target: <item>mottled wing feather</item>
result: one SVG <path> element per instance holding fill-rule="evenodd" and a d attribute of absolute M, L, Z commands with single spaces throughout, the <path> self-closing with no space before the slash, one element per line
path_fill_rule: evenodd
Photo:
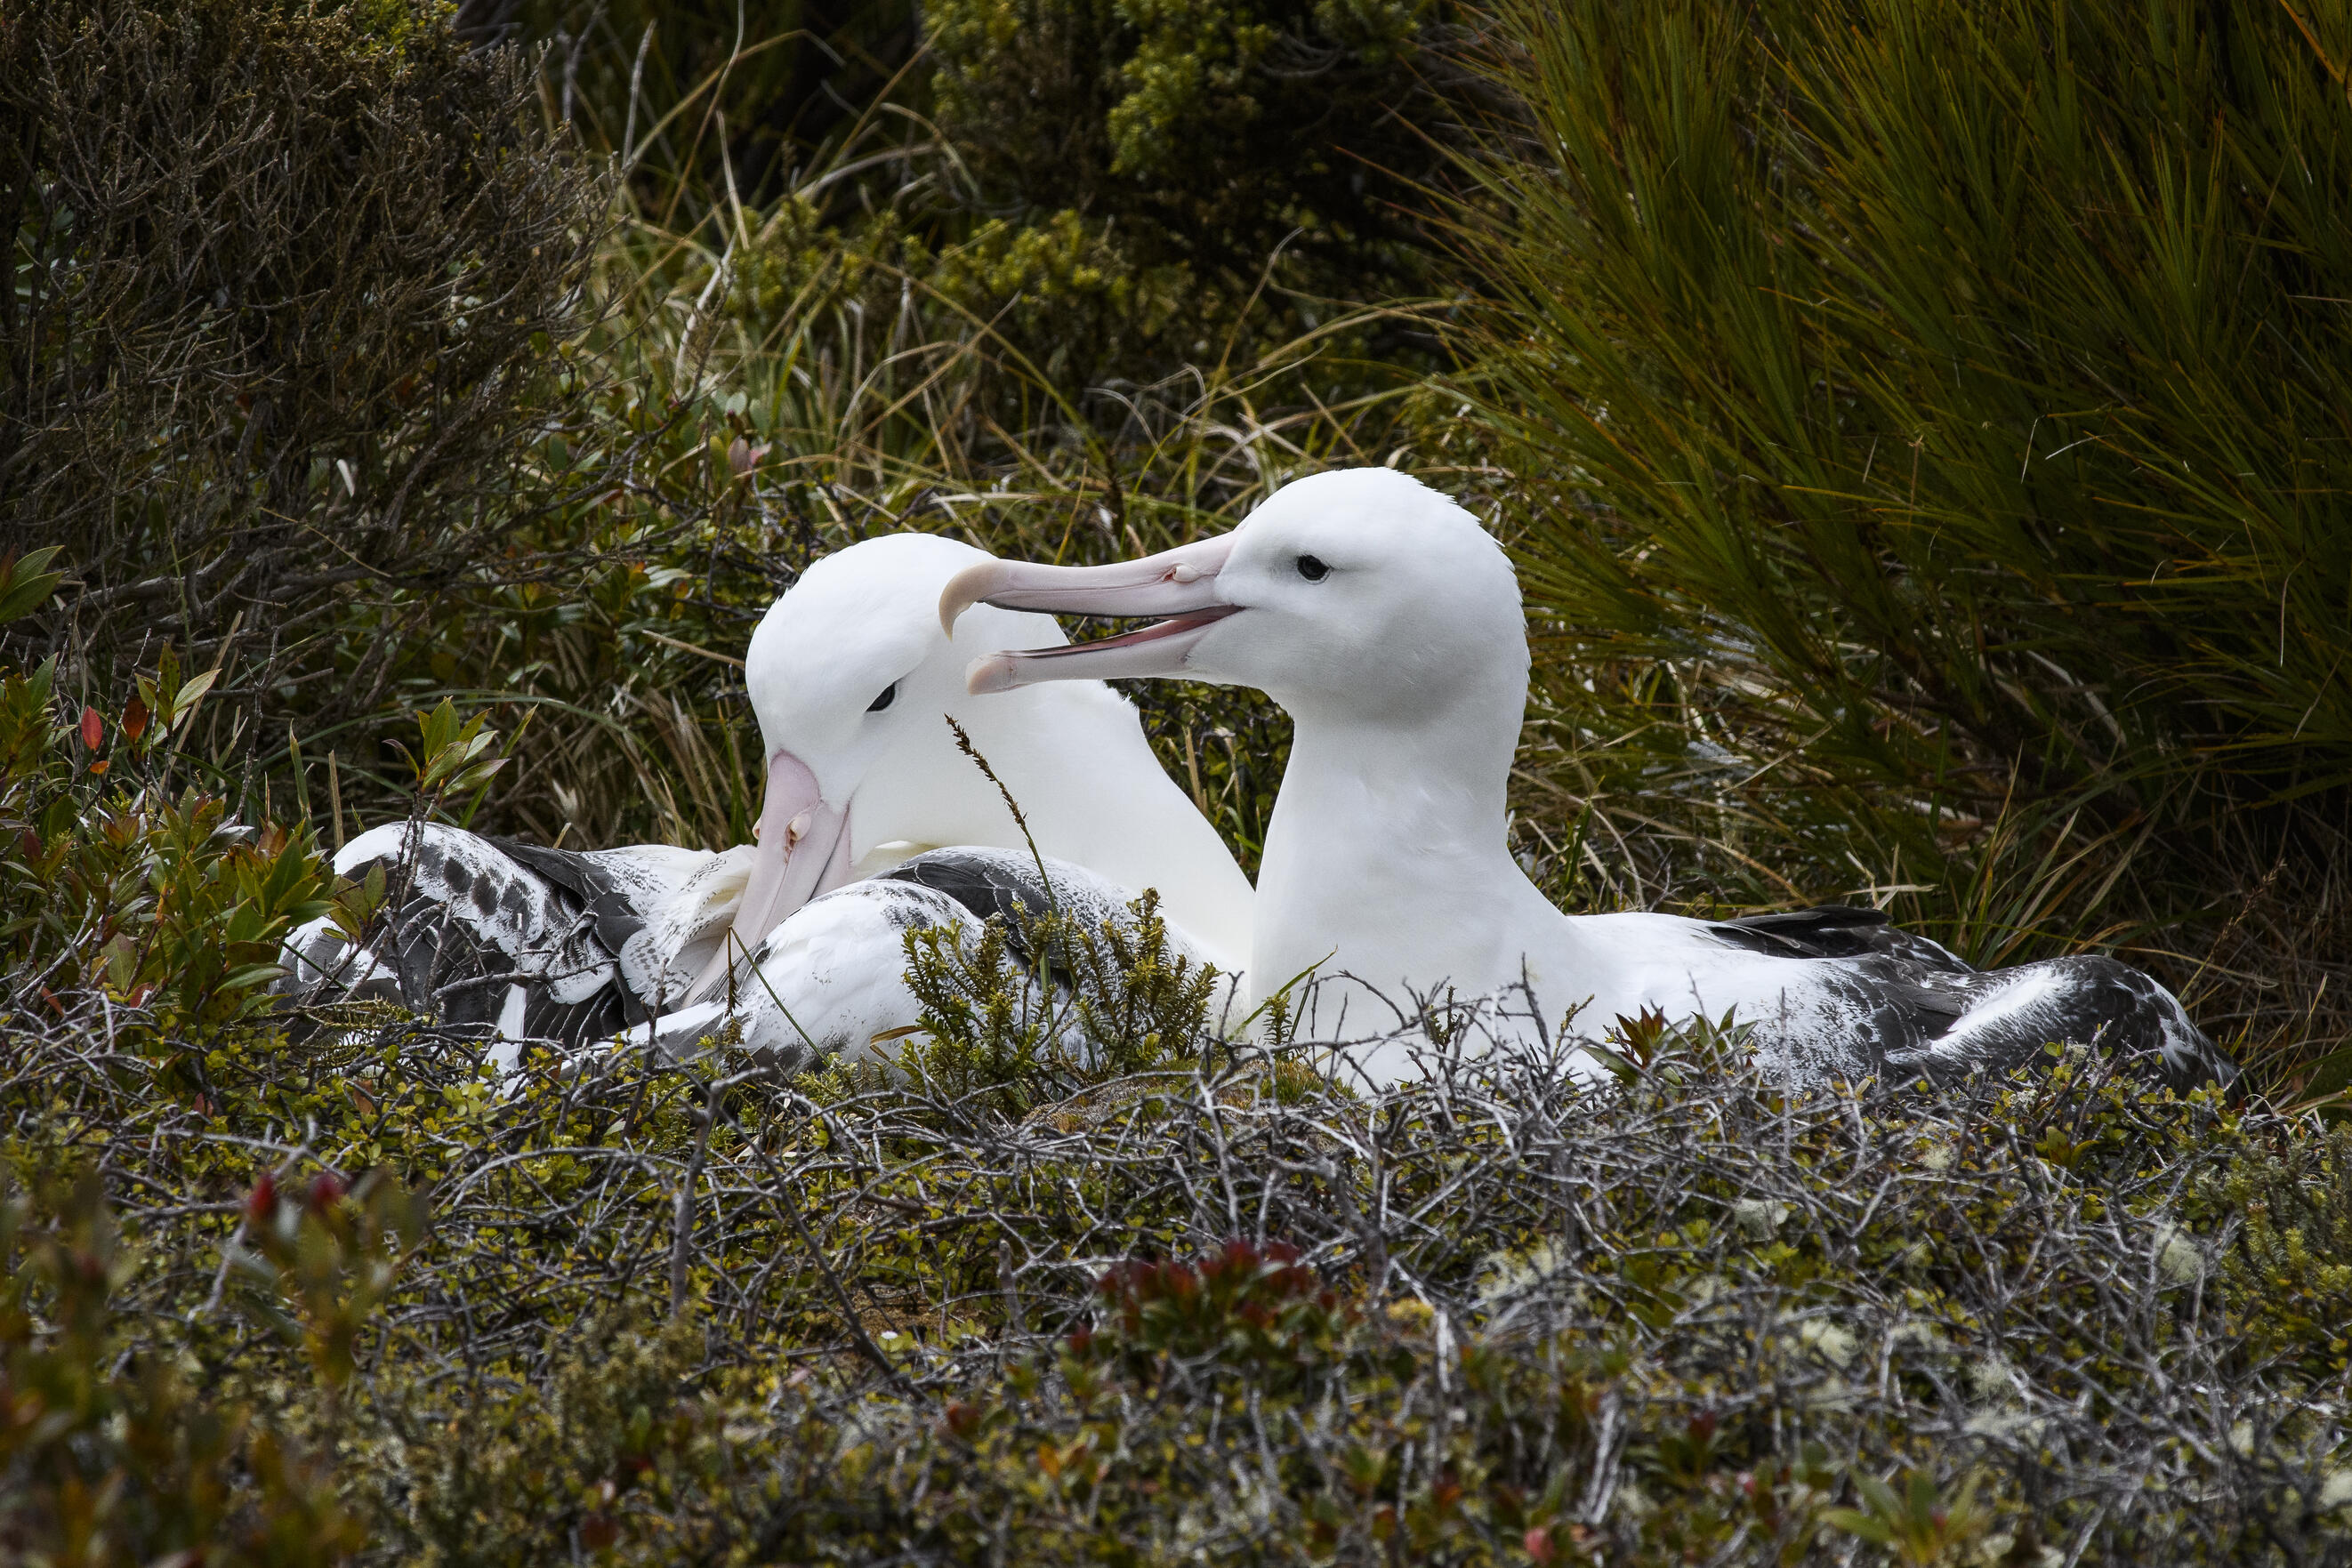
<path fill-rule="evenodd" d="M 2151 977 L 2113 958 L 2087 954 L 1979 974 L 1964 988 L 1969 1006 L 1965 1015 L 1916 1048 L 1889 1053 L 1886 1066 L 1895 1072 L 1919 1071 L 1937 1082 L 1958 1073 L 2005 1071 L 2033 1062 L 2048 1044 L 2091 1045 L 2118 1057 L 2125 1069 L 2182 1092 L 2210 1084 L 2231 1085 L 2239 1076 L 2237 1068 L 2188 1017 L 2176 997 Z"/>
<path fill-rule="evenodd" d="M 1028 924 L 1055 911 L 1089 931 L 1098 930 L 1107 923 L 1132 923 L 1129 906 L 1135 895 L 1084 868 L 1054 859 L 1039 860 L 1016 852 L 991 848 L 961 847 L 924 852 L 871 880 L 908 883 L 950 897 L 980 921 L 1001 917 L 1008 928 L 1008 944 L 1024 965 L 1034 965 L 1026 940 Z M 1171 930 L 1170 941 L 1181 953 L 1197 957 L 1181 935 Z"/>
<path fill-rule="evenodd" d="M 625 851 L 590 852 L 591 857 L 621 877 L 646 919 L 645 927 L 622 948 L 622 975 L 635 995 L 658 1012 L 687 990 L 728 941 L 757 852 L 752 845 L 740 845 L 719 852 L 677 851 L 640 845 Z"/>
<path fill-rule="evenodd" d="M 335 860 L 339 873 L 358 878 L 378 864 L 385 871 L 388 894 L 378 946 L 394 977 L 403 1005 L 446 1023 L 488 1027 L 514 1021 L 507 1005 L 511 988 L 522 988 L 521 1033 L 572 1044 L 610 1034 L 646 1013 L 624 984 L 605 932 L 628 922 L 607 878 L 601 883 L 560 857 L 435 824 L 394 824 L 355 839 Z"/>
<path fill-rule="evenodd" d="M 481 841 L 567 894 L 588 912 L 594 924 L 596 937 L 607 953 L 616 955 L 645 927 L 645 918 L 616 875 L 584 853 L 547 848 L 501 837 L 485 836 Z"/>
<path fill-rule="evenodd" d="M 1045 916 L 1053 906 L 1034 862 L 1024 867 L 1015 865 L 1012 857 L 971 849 L 942 849 L 917 855 L 871 880 L 915 884 L 945 895 L 982 921 L 999 917 L 1007 924 L 1009 940 L 1025 959 L 1024 929 L 1029 923 Z"/>
<path fill-rule="evenodd" d="M 2180 1089 L 2233 1081 L 2237 1071 L 2160 984 L 2116 960 L 2087 955 L 1992 971 L 1977 971 L 1938 945 L 1895 927 L 1882 911 L 1833 905 L 1711 923 L 1707 935 L 1726 946 L 1791 961 L 1785 1017 L 1758 1021 L 1757 1048 L 1780 1058 L 1794 1078 L 1920 1077 L 1939 1084 L 1973 1073 L 2003 1071 L 2035 1061 L 2049 1044 L 2091 1044 L 2118 1056 L 2128 1069 Z"/>

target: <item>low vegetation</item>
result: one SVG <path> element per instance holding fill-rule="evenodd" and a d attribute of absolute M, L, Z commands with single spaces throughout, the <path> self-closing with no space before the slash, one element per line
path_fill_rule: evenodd
<path fill-rule="evenodd" d="M 0 3 L 0 204 L 16 244 L 0 356 L 0 1555 L 37 1563 L 1220 1562 L 1972 1563 L 2337 1563 L 2352 1537 L 2352 1223 L 2342 875 L 2338 322 L 2352 37 L 2301 5 L 1854 8 L 1424 5 L 459 5 Z M 1579 1088 L 1527 1051 L 1433 1058 L 1426 1082 L 1361 1093 L 1276 1009 L 1253 1047 L 1209 1028 L 1207 978 L 1129 934 L 1044 923 L 907 954 L 925 1016 L 887 1071 L 526 1055 L 502 1080 L 480 1040 L 373 1006 L 287 1011 L 268 992 L 285 931 L 373 910 L 321 858 L 359 828 L 419 811 L 563 843 L 741 841 L 756 784 L 735 665 L 751 622 L 811 558 L 872 532 L 926 527 L 1042 559 L 1103 560 L 1221 530 L 1294 474 L 1386 461 L 1431 476 L 1491 517 L 1521 562 L 1539 655 L 1512 828 L 1526 865 L 1565 906 L 1717 910 L 1869 898 L 1984 963 L 2096 946 L 2155 968 L 2251 1069 L 2244 1100 L 2153 1093 L 2073 1051 L 2001 1082 L 1786 1092 L 1722 1036 L 1619 1019 L 1613 1080 Z M 1254 865 L 1287 727 L 1254 695 L 1159 685 L 1135 694 L 1165 763 Z M 1014 946 L 1050 947 L 1077 987 L 1057 1014 L 1013 976 Z"/>

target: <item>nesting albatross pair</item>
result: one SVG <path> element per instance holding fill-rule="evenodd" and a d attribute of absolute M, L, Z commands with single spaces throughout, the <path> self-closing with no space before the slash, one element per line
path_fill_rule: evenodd
<path fill-rule="evenodd" d="M 1405 476 L 1380 469 L 1329 473 L 1286 486 L 1230 534 L 1131 562 L 1078 570 L 995 560 L 952 542 L 914 536 L 863 543 L 812 568 L 754 635 L 746 676 L 769 756 L 760 846 L 707 855 L 654 846 L 570 855 L 433 829 L 378 829 L 337 858 L 347 875 L 374 857 L 400 862 L 411 887 L 383 963 L 312 932 L 309 967 L 392 974 L 410 1005 L 581 1044 L 634 1024 L 646 1038 L 685 1044 L 716 1029 L 732 999 L 749 1043 L 788 1055 L 850 1050 L 913 1019 L 898 933 L 912 925 L 964 926 L 1045 901 L 1036 865 L 994 789 L 953 748 L 941 714 L 958 716 L 1024 807 L 1055 893 L 1094 918 L 1118 918 L 1130 890 L 1157 887 L 1183 950 L 1265 988 L 1312 970 L 1309 1023 L 1318 1038 L 1368 1037 L 1341 1054 L 1348 1071 L 1377 1084 L 1411 1075 L 1420 1041 L 1382 1023 L 1400 997 L 1516 998 L 1488 1030 L 1572 1042 L 1648 1010 L 1676 1019 L 1734 1017 L 1756 1051 L 1793 1083 L 1895 1074 L 1939 1078 L 2020 1064 L 2052 1041 L 2093 1042 L 2181 1087 L 2236 1074 L 2168 991 L 2126 965 L 2091 956 L 1981 972 L 1871 911 L 1832 908 L 1712 922 L 1660 915 L 1562 915 L 1526 879 L 1506 845 L 1506 784 L 1525 706 L 1528 657 L 1516 577 L 1499 548 L 1460 507 Z M 1297 723 L 1255 900 L 1223 844 L 1152 758 L 1133 712 L 1101 680 L 1175 676 L 1264 689 Z M 1104 642 L 1072 646 L 1042 612 L 1164 620 Z M 454 969 L 473 992 L 434 987 L 432 975 Z M 1570 1071 L 1597 1071 L 1590 1054 L 1570 1053 Z"/>

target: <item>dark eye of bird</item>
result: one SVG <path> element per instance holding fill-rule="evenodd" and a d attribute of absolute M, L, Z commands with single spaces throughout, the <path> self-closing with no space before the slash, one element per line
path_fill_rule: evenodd
<path fill-rule="evenodd" d="M 878 712 L 887 709 L 894 702 L 898 684 L 894 683 L 883 690 L 868 706 L 867 712 Z"/>
<path fill-rule="evenodd" d="M 1297 558 L 1296 564 L 1298 574 L 1307 581 L 1319 581 L 1328 576 L 1330 570 L 1328 565 L 1313 555 L 1303 555 Z"/>

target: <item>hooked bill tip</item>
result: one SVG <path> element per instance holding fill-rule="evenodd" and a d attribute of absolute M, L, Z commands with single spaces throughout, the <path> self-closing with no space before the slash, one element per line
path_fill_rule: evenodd
<path fill-rule="evenodd" d="M 998 652 L 973 661 L 967 670 L 966 683 L 968 692 L 975 695 L 999 693 L 1012 689 L 1016 685 L 1014 658 L 1010 653 Z"/>
<path fill-rule="evenodd" d="M 965 610 L 985 599 L 1001 586 L 1003 563 L 992 559 L 977 563 L 961 571 L 945 585 L 939 604 L 940 622 L 943 632 L 951 637 L 956 621 Z"/>

